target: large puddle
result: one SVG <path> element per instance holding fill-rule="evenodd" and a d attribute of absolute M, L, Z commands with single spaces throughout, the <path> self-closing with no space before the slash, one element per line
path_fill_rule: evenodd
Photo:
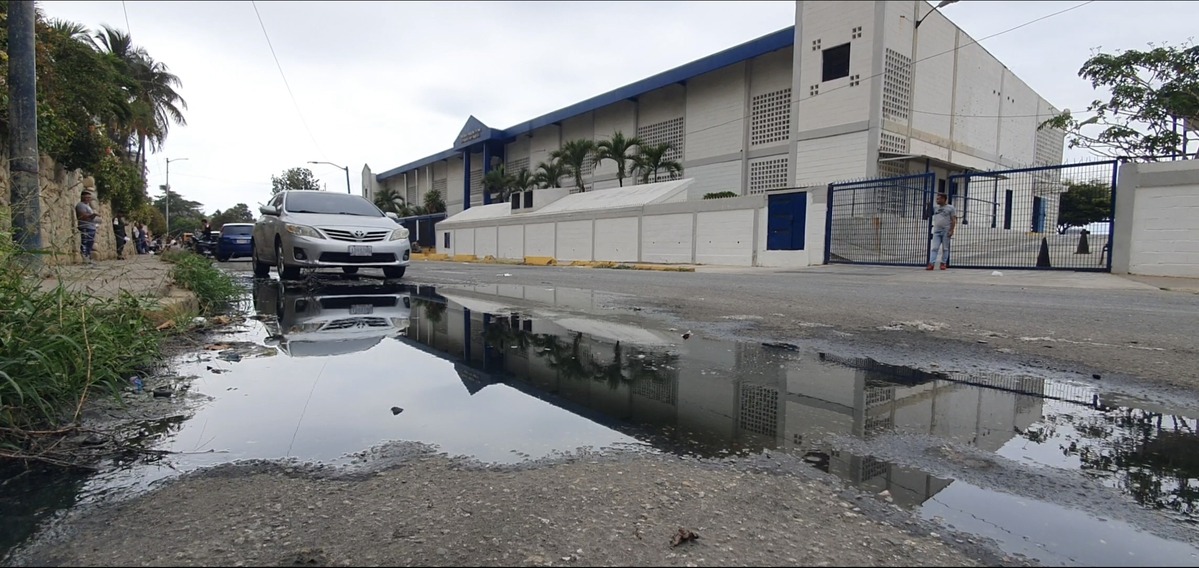
<path fill-rule="evenodd" d="M 278 459 L 346 463 L 353 454 L 390 441 L 417 441 L 488 463 L 512 463 L 577 451 L 618 447 L 719 457 L 768 452 L 785 452 L 921 515 L 999 542 L 1004 551 L 1024 554 L 1049 565 L 1196 565 L 1198 561 L 1195 502 L 1199 494 L 1199 438 L 1196 419 L 1102 401 L 1091 386 L 1021 376 L 930 373 L 784 345 L 716 341 L 610 317 L 593 291 L 511 285 L 445 289 L 362 281 L 330 281 L 319 287 L 285 289 L 274 281 L 258 281 L 253 288 L 254 319 L 208 348 L 179 361 L 176 373 L 197 376 L 190 389 L 206 400 L 154 399 L 171 407 L 173 418 L 145 429 L 153 448 L 173 452 L 162 460 L 114 470 L 85 479 L 47 480 L 28 475 L 0 487 L 0 503 L 8 535 L 23 535 L 46 514 L 115 490 L 144 488 L 156 480 L 206 466 L 246 459 Z"/>

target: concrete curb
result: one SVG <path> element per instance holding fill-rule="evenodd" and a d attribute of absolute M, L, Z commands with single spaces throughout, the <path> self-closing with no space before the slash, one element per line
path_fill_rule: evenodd
<path fill-rule="evenodd" d="M 669 272 L 696 272 L 696 268 L 692 266 L 672 265 L 663 265 L 643 263 L 626 263 L 610 261 L 573 261 L 565 263 L 559 263 L 555 258 L 547 256 L 531 256 L 525 257 L 521 260 L 511 259 L 498 259 L 494 256 L 488 255 L 480 259 L 475 255 L 456 255 L 420 253 L 411 255 L 410 259 L 414 261 L 442 261 L 489 264 L 540 266 L 553 266 L 595 268 L 601 268 L 621 270 L 639 270 Z"/>

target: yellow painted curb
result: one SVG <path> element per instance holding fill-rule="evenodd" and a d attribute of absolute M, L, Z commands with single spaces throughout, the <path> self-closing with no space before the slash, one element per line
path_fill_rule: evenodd
<path fill-rule="evenodd" d="M 694 268 L 690 267 L 663 265 L 633 264 L 630 268 L 637 270 L 661 271 L 672 272 L 695 272 Z"/>
<path fill-rule="evenodd" d="M 543 256 L 526 256 L 523 263 L 527 265 L 544 266 L 556 265 L 556 261 L 553 257 Z"/>
<path fill-rule="evenodd" d="M 410 260 L 442 261 L 447 260 L 449 255 L 442 253 L 419 253 L 410 255 Z"/>
<path fill-rule="evenodd" d="M 455 255 L 450 259 L 455 262 L 473 262 L 477 260 L 476 256 L 472 254 L 462 254 L 458 255 Z"/>

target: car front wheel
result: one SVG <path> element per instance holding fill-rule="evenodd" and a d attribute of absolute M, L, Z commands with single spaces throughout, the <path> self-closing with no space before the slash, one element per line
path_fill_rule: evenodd
<path fill-rule="evenodd" d="M 251 247 L 252 249 L 252 255 L 253 273 L 256 278 L 265 278 L 269 276 L 270 264 L 260 261 L 258 255 L 258 247 L 256 243 L 252 243 Z"/>
<path fill-rule="evenodd" d="M 281 280 L 295 280 L 299 278 L 300 272 L 299 267 L 290 267 L 285 264 L 283 247 L 281 242 L 277 242 L 275 247 L 276 265 L 276 269 Z"/>

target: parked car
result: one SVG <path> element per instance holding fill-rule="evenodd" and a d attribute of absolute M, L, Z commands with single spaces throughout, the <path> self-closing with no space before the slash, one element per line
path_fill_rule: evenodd
<path fill-rule="evenodd" d="M 221 227 L 215 249 L 215 256 L 219 261 L 224 262 L 234 257 L 248 257 L 252 256 L 251 244 L 252 234 L 254 223 L 226 223 Z"/>
<path fill-rule="evenodd" d="M 396 224 L 395 213 L 384 214 L 377 206 L 360 196 L 322 191 L 290 190 L 278 193 L 268 204 L 260 208 L 262 216 L 254 225 L 251 244 L 254 275 L 261 278 L 268 275 L 273 264 L 282 280 L 298 279 L 301 268 L 340 268 L 347 274 L 357 273 L 360 268 L 381 268 L 386 278 L 402 278 L 410 261 L 409 230 Z"/>
<path fill-rule="evenodd" d="M 411 298 L 407 287 L 399 283 L 372 285 L 334 283 L 313 289 L 305 287 L 286 287 L 282 282 L 260 279 L 254 285 L 253 296 L 256 312 L 266 317 L 263 322 L 268 334 L 265 344 L 274 347 L 289 357 L 331 356 L 368 350 L 387 338 L 401 337 L 410 325 Z"/>

